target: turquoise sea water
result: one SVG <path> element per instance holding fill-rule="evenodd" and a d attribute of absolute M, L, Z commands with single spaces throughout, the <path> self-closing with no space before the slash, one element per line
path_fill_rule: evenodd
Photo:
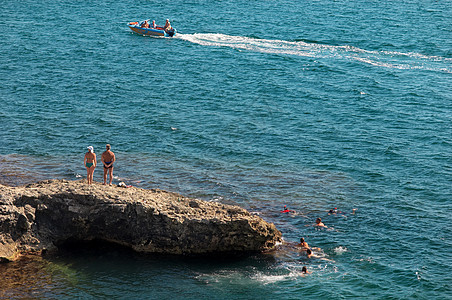
<path fill-rule="evenodd" d="M 296 242 L 303 235 L 319 257 L 307 259 L 287 247 L 272 255 L 258 255 L 243 259 L 215 260 L 144 256 L 116 251 L 105 253 L 85 251 L 75 255 L 0 265 L 0 298 L 102 298 L 279 299 L 322 298 L 443 299 L 451 297 L 452 139 L 452 7 L 449 1 L 177 1 L 17 1 L 3 0 L 0 7 L 0 183 L 16 185 L 47 178 L 79 179 L 87 175 L 82 163 L 86 147 L 92 144 L 99 157 L 108 142 L 117 156 L 114 179 L 145 188 L 161 188 L 205 200 L 237 204 L 276 224 L 287 242 Z M 179 33 L 175 38 L 149 38 L 130 33 L 127 22 L 150 18 L 161 24 L 168 17 Z M 318 230 L 310 225 L 320 216 L 330 230 Z M 313 272 L 307 276 L 298 276 L 304 264 Z M 336 206 L 343 213 L 329 216 L 327 211 Z M 93 179 L 102 181 L 101 168 L 96 169 Z M 280 214 L 284 204 L 296 213 Z"/>

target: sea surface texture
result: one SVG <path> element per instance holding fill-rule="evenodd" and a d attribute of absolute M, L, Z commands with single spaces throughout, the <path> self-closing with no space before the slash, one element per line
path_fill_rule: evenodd
<path fill-rule="evenodd" d="M 2 0 L 0 9 L 0 180 L 2 184 L 18 185 L 49 178 L 77 180 L 86 176 L 83 159 L 87 146 L 93 145 L 99 160 L 108 142 L 116 154 L 114 181 L 145 188 L 160 188 L 204 200 L 240 205 L 279 227 L 286 243 L 276 253 L 231 259 L 161 257 L 128 254 L 118 250 L 104 252 L 85 249 L 68 255 L 0 265 L 0 298 L 157 299 L 330 299 L 353 298 L 397 299 L 446 299 L 451 297 L 452 233 L 452 6 L 450 0 L 403 1 L 343 0 L 285 1 L 255 0 L 195 1 L 90 1 Z M 128 22 L 148 19 L 162 25 L 167 17 L 179 33 L 173 38 L 142 37 L 129 31 Z M 314 257 L 308 259 L 293 246 L 303 236 L 314 250 Z M 320 229 L 311 225 L 320 216 L 328 228 Z M 93 180 L 102 181 L 102 166 L 97 167 Z M 300 276 L 302 267 L 306 265 L 311 274 Z M 281 213 L 285 206 L 293 212 Z M 337 214 L 327 214 L 335 207 Z"/>

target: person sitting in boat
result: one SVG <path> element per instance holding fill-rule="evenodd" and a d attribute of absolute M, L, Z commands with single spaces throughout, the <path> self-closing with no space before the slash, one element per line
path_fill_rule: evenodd
<path fill-rule="evenodd" d="M 149 24 L 147 20 L 146 20 L 142 23 L 141 27 L 144 28 L 149 28 Z"/>
<path fill-rule="evenodd" d="M 154 19 L 152 22 L 152 28 L 156 28 L 156 24 Z"/>
<path fill-rule="evenodd" d="M 166 33 L 167 31 L 167 33 L 171 31 L 172 29 L 172 27 L 169 21 L 169 19 L 166 19 L 166 22 L 163 28 Z"/>

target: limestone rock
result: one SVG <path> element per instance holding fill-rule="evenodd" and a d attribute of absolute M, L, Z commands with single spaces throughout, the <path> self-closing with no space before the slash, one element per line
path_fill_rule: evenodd
<path fill-rule="evenodd" d="M 281 240 L 281 233 L 271 224 L 239 207 L 213 202 L 208 202 L 184 197 L 178 194 L 155 189 L 147 190 L 133 187 L 127 188 L 112 186 L 105 186 L 98 183 L 87 185 L 85 181 L 49 180 L 21 187 L 9 187 L 0 185 L 0 261 L 14 260 L 21 254 L 56 250 L 58 246 L 68 241 L 79 241 L 102 240 L 117 243 L 141 252 L 177 254 L 205 254 L 258 252 L 270 249 Z"/>

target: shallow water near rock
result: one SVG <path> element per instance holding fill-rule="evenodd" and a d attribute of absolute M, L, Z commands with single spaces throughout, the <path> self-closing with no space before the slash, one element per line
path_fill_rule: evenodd
<path fill-rule="evenodd" d="M 331 1 L 298 2 L 280 1 L 163 2 L 99 1 L 3 1 L 0 11 L 0 149 L 0 183 L 16 185 L 52 178 L 75 180 L 87 175 L 82 163 L 86 147 L 92 144 L 99 157 L 108 142 L 117 156 L 114 181 L 146 188 L 159 188 L 199 199 L 239 205 L 275 224 L 287 242 L 296 243 L 302 235 L 312 247 L 320 248 L 310 260 L 288 246 L 269 256 L 254 256 L 234 261 L 187 260 L 183 258 L 127 255 L 119 252 L 84 252 L 79 255 L 27 260 L 0 266 L 2 298 L 200 298 L 297 299 L 301 297 L 332 298 L 349 297 L 443 299 L 450 296 L 452 163 L 451 148 L 452 60 L 450 18 L 452 11 L 448 1 L 413 2 Z M 161 24 L 167 17 L 178 31 L 175 38 L 149 38 L 130 33 L 126 23 L 150 18 Z M 311 227 L 317 217 L 321 217 L 328 229 Z M 102 182 L 102 168 L 96 168 L 94 179 Z M 306 276 L 298 276 L 304 264 L 312 273 Z M 327 211 L 336 207 L 341 212 L 330 216 Z M 293 213 L 280 213 L 285 204 Z"/>

